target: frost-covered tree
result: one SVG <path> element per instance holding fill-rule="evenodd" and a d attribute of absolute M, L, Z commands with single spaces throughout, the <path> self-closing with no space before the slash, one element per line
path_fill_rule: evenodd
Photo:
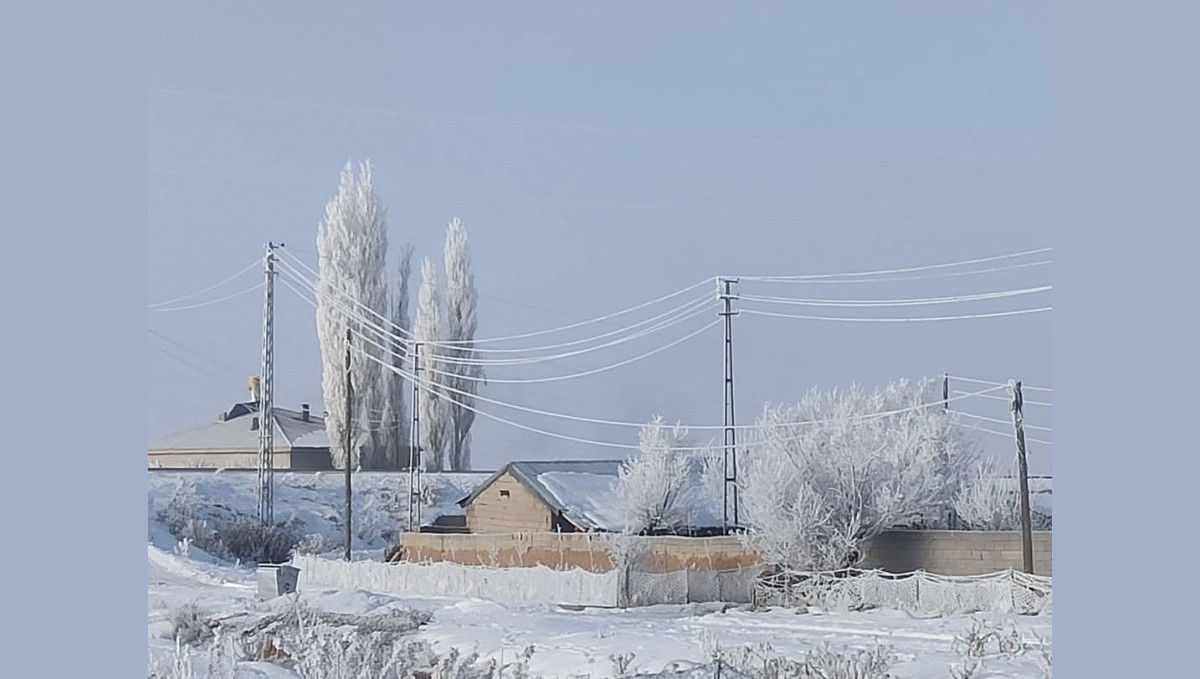
<path fill-rule="evenodd" d="M 830 569 L 851 566 L 858 560 L 861 542 L 890 528 L 918 521 L 949 508 L 964 474 L 976 456 L 953 415 L 934 403 L 931 380 L 900 381 L 870 392 L 855 386 L 846 391 L 810 392 L 794 407 L 767 408 L 757 422 L 749 451 L 740 459 L 740 498 L 749 530 L 747 540 L 771 563 L 801 569 Z"/>
<path fill-rule="evenodd" d="M 318 227 L 317 242 L 319 265 L 316 322 L 321 353 L 323 393 L 327 412 L 326 425 L 335 465 L 343 466 L 348 458 L 351 464 L 370 466 L 377 460 L 384 438 L 377 423 L 386 406 L 386 395 L 381 379 L 381 365 L 359 354 L 351 361 L 355 408 L 350 421 L 346 421 L 344 405 L 347 389 L 345 371 L 345 345 L 347 327 L 353 332 L 355 349 L 379 358 L 381 351 L 362 338 L 365 332 L 356 318 L 372 317 L 365 309 L 386 315 L 387 293 L 385 266 L 387 250 L 386 213 L 383 203 L 374 190 L 372 169 L 369 163 L 360 164 L 357 174 L 350 162 L 342 169 L 338 190 L 326 205 L 325 217 Z M 348 427 L 354 433 L 352 451 L 345 451 L 343 442 Z M 367 459 L 358 460 L 358 450 L 366 451 Z"/>
<path fill-rule="evenodd" d="M 969 472 L 954 497 L 952 505 L 958 517 L 969 529 L 991 531 L 1015 530 L 1020 528 L 1020 497 L 1003 479 L 999 463 L 993 458 L 981 458 Z"/>
<path fill-rule="evenodd" d="M 699 518 L 707 514 L 708 494 L 701 479 L 704 468 L 704 458 L 689 449 L 694 447 L 686 429 L 666 424 L 661 416 L 657 416 L 640 430 L 638 450 L 620 466 L 614 493 L 626 518 L 626 531 L 633 533 L 658 532 L 679 532 L 694 525 Z"/>
<path fill-rule="evenodd" d="M 470 430 L 475 418 L 475 397 L 485 373 L 480 365 L 471 362 L 477 359 L 473 346 L 477 323 L 476 315 L 477 299 L 466 230 L 457 217 L 448 224 L 444 247 L 444 262 L 446 274 L 445 309 L 446 340 L 451 346 L 444 349 L 446 371 L 451 374 L 444 377 L 456 402 L 449 405 L 452 432 L 447 453 L 449 470 L 469 470 L 471 466 L 470 443 Z"/>
<path fill-rule="evenodd" d="M 398 371 L 410 372 L 410 366 L 406 364 L 407 354 L 405 343 L 393 338 L 391 345 L 390 364 L 395 370 L 385 371 L 385 382 L 387 386 L 387 403 L 383 426 L 386 438 L 386 466 L 390 469 L 398 469 L 407 465 L 410 452 L 410 443 L 404 379 Z M 409 289 L 412 267 L 413 245 L 407 242 L 402 250 L 399 263 L 397 287 L 392 300 L 391 331 L 393 335 L 401 335 L 412 332 L 409 315 Z"/>
<path fill-rule="evenodd" d="M 418 361 L 421 385 L 419 397 L 419 444 L 424 468 L 428 471 L 440 471 L 445 469 L 449 441 L 452 435 L 452 424 L 443 386 L 444 371 L 439 343 L 445 334 L 440 308 L 440 294 L 437 268 L 429 258 L 424 258 L 422 265 L 422 278 L 413 330 L 413 339 L 418 345 Z"/>

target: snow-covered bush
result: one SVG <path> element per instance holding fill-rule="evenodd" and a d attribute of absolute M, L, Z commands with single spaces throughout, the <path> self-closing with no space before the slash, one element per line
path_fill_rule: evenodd
<path fill-rule="evenodd" d="M 338 550 L 342 545 L 326 536 L 318 533 L 306 535 L 299 540 L 294 548 L 294 552 L 298 554 L 313 555 L 323 555 Z"/>
<path fill-rule="evenodd" d="M 858 561 L 860 543 L 880 532 L 948 510 L 964 474 L 975 456 L 954 415 L 933 404 L 932 382 L 902 380 L 869 392 L 856 385 L 845 391 L 809 392 L 796 406 L 767 408 L 753 430 L 750 452 L 741 457 L 739 487 L 744 520 L 750 528 L 746 540 L 770 563 L 800 569 L 824 570 L 848 567 Z"/>
<path fill-rule="evenodd" d="M 1021 529 L 1020 510 L 1020 496 L 1011 482 L 1003 477 L 1000 464 L 994 458 L 981 458 L 966 475 L 952 501 L 954 512 L 968 529 L 982 531 L 1008 531 Z M 1031 509 L 1031 526 L 1033 530 L 1052 530 L 1052 519 L 1050 515 Z"/>
<path fill-rule="evenodd" d="M 678 425 L 668 426 L 661 416 L 657 416 L 640 430 L 638 451 L 620 465 L 614 494 L 619 500 L 626 519 L 626 531 L 633 533 L 662 532 L 680 532 L 686 530 L 706 510 L 707 494 L 701 480 L 704 470 L 705 458 L 687 449 L 694 447 L 686 429 Z"/>
<path fill-rule="evenodd" d="M 212 638 L 213 632 L 207 620 L 195 603 L 189 603 L 172 610 L 170 617 L 173 638 L 182 643 L 188 645 L 199 643 Z"/>
<path fill-rule="evenodd" d="M 204 513 L 193 483 L 181 477 L 167 502 L 157 513 L 157 518 L 180 543 L 187 543 L 189 551 L 193 546 L 215 556 L 225 555 L 225 550 L 215 531 L 204 517 Z"/>
<path fill-rule="evenodd" d="M 291 527 L 285 524 L 265 525 L 253 518 L 240 517 L 225 524 L 218 529 L 217 534 L 225 549 L 231 557 L 243 562 L 264 563 L 274 564 L 287 562 L 300 540 L 298 533 Z"/>
<path fill-rule="evenodd" d="M 964 480 L 953 500 L 953 507 L 959 518 L 969 529 L 988 531 L 1006 531 L 1020 528 L 1020 497 L 1002 480 L 998 463 L 992 458 L 981 458 Z"/>
<path fill-rule="evenodd" d="M 767 642 L 732 648 L 723 648 L 710 636 L 701 641 L 709 663 L 708 667 L 716 671 L 714 676 L 725 676 L 763 679 L 890 679 L 890 671 L 897 661 L 897 657 L 888 649 L 880 647 L 864 650 L 837 652 L 826 646 L 814 648 L 801 659 L 792 659 L 780 654 Z"/>

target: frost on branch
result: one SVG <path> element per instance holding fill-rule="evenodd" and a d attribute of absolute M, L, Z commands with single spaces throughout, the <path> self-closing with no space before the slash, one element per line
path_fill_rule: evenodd
<path fill-rule="evenodd" d="M 685 449 L 693 447 L 685 429 L 679 426 L 667 426 L 661 417 L 656 417 L 640 430 L 638 451 L 620 466 L 614 495 L 621 503 L 626 522 L 626 530 L 631 533 L 663 532 L 680 533 L 695 525 L 697 519 L 705 508 L 703 503 L 708 498 L 701 480 L 704 459 Z"/>
<path fill-rule="evenodd" d="M 406 402 L 405 380 L 400 373 L 411 371 L 407 361 L 407 345 L 393 337 L 391 341 L 389 364 L 394 369 L 385 371 L 385 384 L 387 388 L 387 404 L 383 419 L 383 428 L 386 440 L 385 451 L 386 468 L 391 469 L 406 468 L 411 453 Z M 413 245 L 407 242 L 402 249 L 398 270 L 398 283 L 392 303 L 391 333 L 399 335 L 412 332 L 409 316 L 409 291 L 412 267 Z"/>
<path fill-rule="evenodd" d="M 378 424 L 387 400 L 381 374 L 382 351 L 374 344 L 386 345 L 377 331 L 367 326 L 380 325 L 379 318 L 386 317 L 387 293 L 385 266 L 387 249 L 386 212 L 382 202 L 374 190 L 372 169 L 369 163 L 364 163 L 357 174 L 348 162 L 342 171 L 338 191 L 327 204 L 325 216 L 317 230 L 318 267 L 316 324 L 322 359 L 322 383 L 327 415 L 325 421 L 335 465 L 341 467 L 349 459 L 352 466 L 377 464 L 385 446 L 384 434 Z M 353 331 L 355 352 L 351 362 L 355 408 L 350 420 L 346 421 L 344 406 L 347 391 L 345 357 L 346 329 Z M 344 442 L 347 429 L 355 433 L 352 449 L 362 449 L 367 458 L 359 461 L 352 450 L 346 452 Z"/>
<path fill-rule="evenodd" d="M 445 364 L 441 359 L 442 348 L 436 345 L 445 337 L 444 323 L 440 309 L 441 302 L 437 270 L 431 259 L 425 258 L 422 264 L 422 281 L 418 295 L 418 303 L 413 332 L 414 341 L 418 344 L 419 386 L 419 441 L 424 469 L 428 471 L 441 471 L 445 469 L 448 444 L 452 432 L 446 395 L 443 388 Z"/>
<path fill-rule="evenodd" d="M 484 376 L 483 367 L 471 361 L 478 360 L 473 345 L 477 324 L 476 313 L 477 297 L 466 230 L 461 221 L 456 217 L 448 225 L 444 247 L 444 263 L 446 271 L 445 318 L 446 339 L 454 345 L 443 350 L 448 361 L 443 369 L 451 375 L 445 376 L 446 383 L 455 391 L 450 392 L 456 403 L 447 403 L 451 431 L 447 445 L 448 468 L 457 472 L 471 469 L 470 448 L 470 432 L 474 419 L 475 395 Z"/>
<path fill-rule="evenodd" d="M 1017 530 L 1020 526 L 1020 498 L 1004 481 L 1001 477 L 999 464 L 993 458 L 982 458 L 968 473 L 953 500 L 953 507 L 960 520 L 973 530 L 996 531 Z"/>
<path fill-rule="evenodd" d="M 934 397 L 930 379 L 914 383 L 903 380 L 869 392 L 856 385 L 845 391 L 809 392 L 796 406 L 767 408 L 753 429 L 754 439 L 740 465 L 741 500 L 749 530 L 747 539 L 770 563 L 805 570 L 839 569 L 856 564 L 862 541 L 898 525 L 915 523 L 949 508 L 963 475 L 974 456 L 952 414 L 943 410 Z"/>

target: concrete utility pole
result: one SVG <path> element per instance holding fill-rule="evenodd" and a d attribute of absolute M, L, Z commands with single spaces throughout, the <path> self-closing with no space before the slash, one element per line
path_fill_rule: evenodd
<path fill-rule="evenodd" d="M 344 481 L 345 487 L 344 510 L 344 555 L 347 562 L 351 561 L 352 541 L 352 455 L 354 426 L 353 413 L 353 389 L 351 363 L 352 330 L 347 327 L 346 334 L 345 359 L 346 393 L 345 404 L 345 425 L 344 444 L 345 458 Z"/>
<path fill-rule="evenodd" d="M 1022 384 L 1018 379 L 1011 387 L 1012 395 L 1012 402 L 1011 406 L 1017 447 L 1019 480 L 1020 486 L 1022 542 L 1024 571 L 1030 574 L 1034 573 L 1031 521 L 1031 515 L 1025 435 L 1023 425 L 1023 407 Z"/>
<path fill-rule="evenodd" d="M 408 531 L 419 531 L 420 523 L 420 501 L 419 497 L 420 489 L 421 462 L 420 457 L 420 420 L 419 416 L 420 400 L 420 343 L 413 343 L 412 348 L 412 386 L 411 411 L 412 415 L 410 435 Z"/>
<path fill-rule="evenodd" d="M 257 405 L 260 424 L 259 431 L 259 452 L 257 468 L 257 510 L 259 522 L 268 525 L 273 523 L 273 427 L 274 315 L 275 249 L 284 245 L 269 243 L 265 247 L 264 266 L 264 294 L 261 375 L 261 399 Z"/>
<path fill-rule="evenodd" d="M 723 526 L 725 530 L 739 525 L 737 478 L 737 462 L 734 393 L 732 317 L 738 314 L 732 308 L 732 301 L 737 298 L 731 293 L 731 286 L 739 281 L 735 278 L 720 278 L 718 295 L 725 305 L 719 315 L 724 317 L 724 378 L 723 382 L 724 400 L 724 473 Z"/>

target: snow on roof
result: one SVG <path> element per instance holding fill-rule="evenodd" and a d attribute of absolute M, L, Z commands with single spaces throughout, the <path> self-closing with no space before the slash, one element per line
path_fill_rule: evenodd
<path fill-rule="evenodd" d="M 257 403 L 239 403 L 232 408 L 226 420 L 169 435 L 150 444 L 149 449 L 153 452 L 215 451 L 222 452 L 258 452 L 260 431 L 251 428 L 251 420 L 257 416 Z M 310 414 L 306 423 L 301 412 L 283 408 L 275 407 L 272 411 L 274 422 L 274 445 L 276 451 L 297 448 L 330 448 L 326 433 L 322 417 Z"/>
<path fill-rule="evenodd" d="M 628 523 L 619 508 L 615 491 L 616 475 L 555 471 L 540 473 L 535 479 L 555 501 L 552 505 L 558 509 L 573 523 L 581 528 L 615 532 L 623 531 Z"/>

